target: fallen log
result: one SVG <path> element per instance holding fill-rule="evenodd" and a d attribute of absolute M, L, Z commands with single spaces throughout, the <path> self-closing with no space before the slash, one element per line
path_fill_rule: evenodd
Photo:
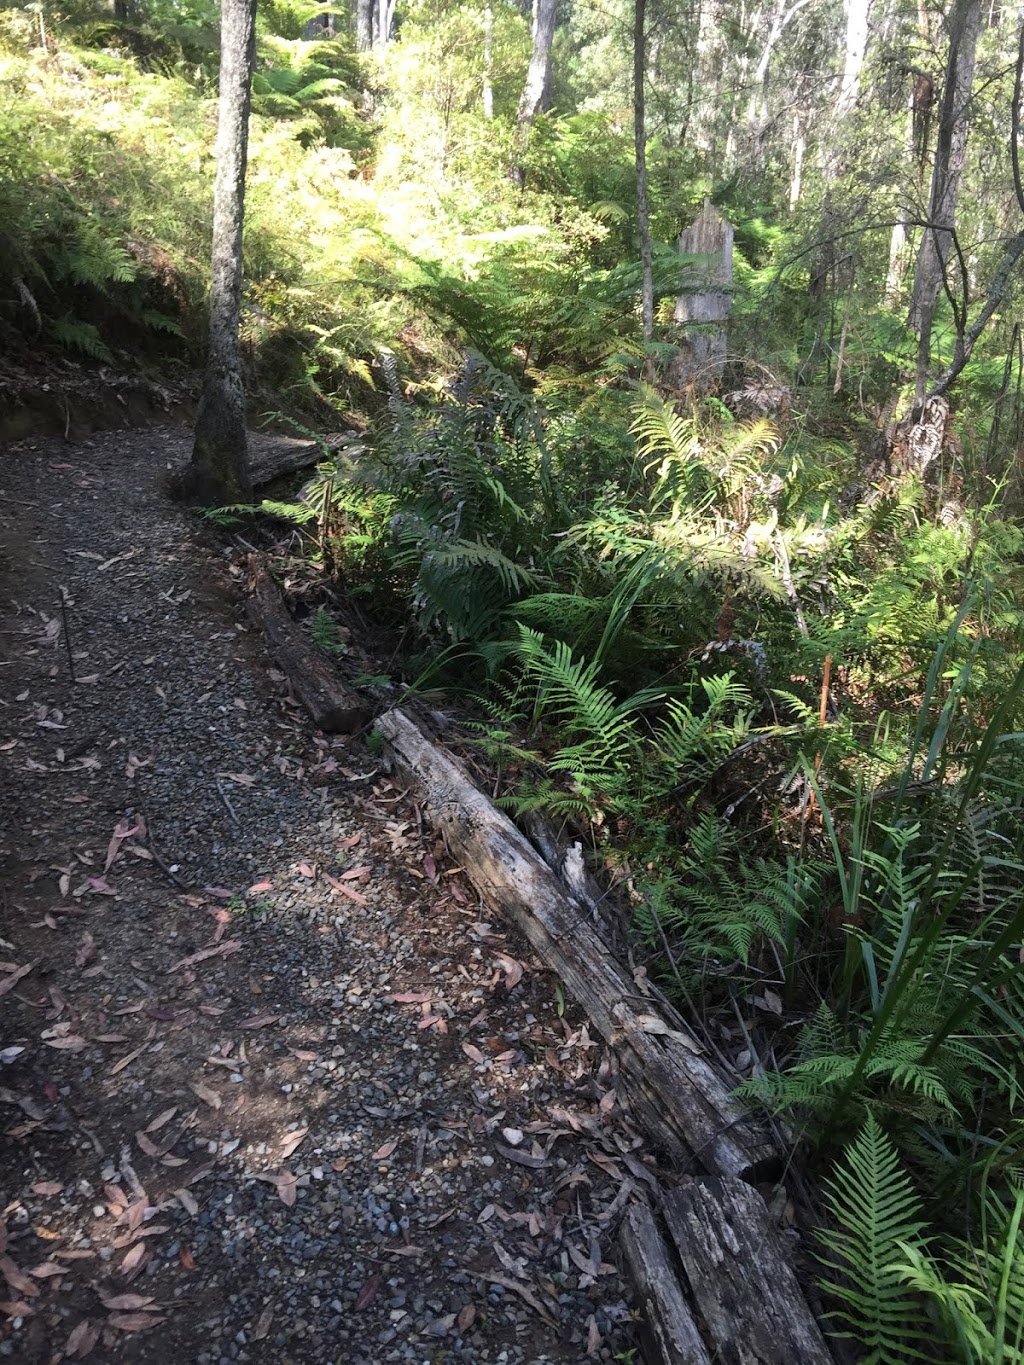
<path fill-rule="evenodd" d="M 321 447 L 315 441 L 261 432 L 249 432 L 248 437 L 248 462 L 251 481 L 254 487 L 265 485 L 280 477 L 310 467 L 323 458 Z"/>
<path fill-rule="evenodd" d="M 291 617 L 281 593 L 262 556 L 254 555 L 249 558 L 251 596 L 246 603 L 249 617 L 263 631 L 275 662 L 287 678 L 295 697 L 301 702 L 318 728 L 331 733 L 352 733 L 370 722 L 372 711 L 359 695 L 342 679 L 326 658 L 318 652 Z"/>
<path fill-rule="evenodd" d="M 638 1118 L 669 1157 L 683 1168 L 739 1177 L 778 1171 L 782 1159 L 761 1121 L 737 1102 L 702 1055 L 703 1047 L 682 1023 L 669 1024 L 610 953 L 588 914 L 566 891 L 517 828 L 479 791 L 451 758 L 437 748 L 407 714 L 396 708 L 379 717 L 377 725 L 398 764 L 412 775 L 422 789 L 429 818 L 441 831 L 483 898 L 501 910 L 529 941 L 546 965 L 555 971 L 610 1045 L 616 1049 L 629 1084 L 629 1103 Z"/>
<path fill-rule="evenodd" d="M 715 1361 L 725 1365 L 832 1365 L 834 1360 L 792 1268 L 781 1239 L 757 1190 L 735 1177 L 689 1181 L 664 1196 L 662 1210 L 705 1334 L 715 1345 Z"/>
<path fill-rule="evenodd" d="M 641 1312 L 640 1328 L 645 1360 L 654 1365 L 711 1365 L 711 1360 L 680 1285 L 677 1265 L 673 1262 L 650 1209 L 645 1203 L 631 1205 L 620 1229 L 620 1240 Z"/>

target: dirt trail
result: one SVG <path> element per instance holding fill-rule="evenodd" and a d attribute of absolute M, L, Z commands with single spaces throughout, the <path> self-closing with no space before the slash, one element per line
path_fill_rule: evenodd
<path fill-rule="evenodd" d="M 242 615 L 234 565 L 159 493 L 162 472 L 186 458 L 187 435 L 171 428 L 107 434 L 77 445 L 27 441 L 0 452 L 0 1242 L 0 1355 L 27 1363 L 87 1358 L 105 1362 L 531 1362 L 627 1359 L 634 1327 L 613 1252 L 617 1215 L 646 1170 L 640 1141 L 619 1118 L 610 1064 L 525 946 L 492 920 L 365 742 L 324 739 L 294 708 Z"/>

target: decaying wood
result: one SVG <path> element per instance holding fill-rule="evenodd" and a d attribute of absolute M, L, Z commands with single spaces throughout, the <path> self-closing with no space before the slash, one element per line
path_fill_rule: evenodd
<path fill-rule="evenodd" d="M 833 1358 L 809 1308 L 760 1194 L 737 1178 L 712 1178 L 691 1181 L 664 1196 L 663 1212 L 706 1338 L 715 1344 L 715 1361 L 728 1365 L 833 1365 Z"/>
<path fill-rule="evenodd" d="M 263 630 L 276 663 L 286 676 L 295 695 L 321 730 L 336 733 L 352 733 L 368 723 L 373 712 L 306 638 L 289 613 L 283 598 L 262 556 L 252 555 L 249 562 L 251 595 L 247 603 L 249 618 Z"/>
<path fill-rule="evenodd" d="M 248 439 L 249 457 L 248 461 L 250 478 L 253 486 L 258 487 L 269 483 L 278 478 L 312 466 L 322 458 L 321 448 L 315 441 L 265 433 L 250 433 Z"/>
<path fill-rule="evenodd" d="M 779 1154 L 760 1122 L 737 1102 L 702 1055 L 702 1045 L 682 1026 L 670 1026 L 610 953 L 589 916 L 566 892 L 520 831 L 482 795 L 452 759 L 437 748 L 406 713 L 393 709 L 378 719 L 378 727 L 396 760 L 420 785 L 430 820 L 442 831 L 480 893 L 522 932 L 548 967 L 555 971 L 607 1041 L 615 1047 L 628 1080 L 629 1102 L 639 1120 L 671 1158 L 686 1166 L 739 1177 L 756 1169 L 778 1168 Z"/>
<path fill-rule="evenodd" d="M 566 848 L 566 840 L 560 837 L 556 825 L 540 811 L 532 811 L 518 818 L 518 823 L 546 864 L 555 875 L 567 893 L 589 912 L 600 936 L 616 956 L 624 957 L 626 945 L 619 906 L 600 885 L 587 866 L 580 841 L 575 838 Z"/>
<path fill-rule="evenodd" d="M 645 1357 L 650 1365 L 711 1365 L 711 1358 L 704 1344 L 680 1285 L 678 1268 L 658 1229 L 653 1215 L 646 1203 L 635 1204 L 627 1211 L 620 1233 L 620 1241 L 641 1310 L 641 1328 Z"/>

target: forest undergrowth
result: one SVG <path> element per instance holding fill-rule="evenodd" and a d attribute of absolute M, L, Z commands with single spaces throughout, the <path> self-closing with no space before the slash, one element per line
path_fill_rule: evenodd
<path fill-rule="evenodd" d="M 558 30 L 552 107 L 523 137 L 516 113 L 532 36 L 521 7 L 423 1 L 400 9 L 396 35 L 359 52 L 347 32 L 305 41 L 316 5 L 277 0 L 258 9 L 241 333 L 253 405 L 314 436 L 344 423 L 363 433 L 359 454 L 329 457 L 295 500 L 216 512 L 217 521 L 261 517 L 292 571 L 324 590 L 310 629 L 329 654 L 345 651 L 331 605 L 343 592 L 403 639 L 394 681 L 456 700 L 512 814 L 541 810 L 584 846 L 628 913 L 635 952 L 733 1066 L 742 1095 L 778 1116 L 823 1190 L 817 1248 L 834 1332 L 854 1337 L 867 1361 L 1024 1362 L 1024 984 L 1024 533 L 1020 527 L 1024 360 L 1012 286 L 966 360 L 964 342 L 998 271 L 1016 208 L 1005 168 L 1007 109 L 1015 180 L 1022 90 L 1014 26 L 996 6 L 981 33 L 957 240 L 923 347 L 908 310 L 939 133 L 907 99 L 926 65 L 939 84 L 951 18 L 883 3 L 852 94 L 832 9 L 812 4 L 764 49 L 787 79 L 748 69 L 761 29 L 723 23 L 700 41 L 660 13 L 648 155 L 652 277 L 645 283 L 629 98 L 628 6 L 612 20 L 582 8 Z M 0 9 L 0 337 L 9 356 L 60 355 L 79 364 L 134 364 L 162 377 L 193 372 L 202 353 L 216 106 L 217 10 L 205 0 L 147 0 L 118 10 L 80 1 Z M 728 358 L 716 386 L 672 384 L 680 305 L 701 267 L 675 241 L 709 194 L 736 229 Z M 961 360 L 941 450 L 915 465 L 892 435 L 920 405 L 920 387 Z"/>

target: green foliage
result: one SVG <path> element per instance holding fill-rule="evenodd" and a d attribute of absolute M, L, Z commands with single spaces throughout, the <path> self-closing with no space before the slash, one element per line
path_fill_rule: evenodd
<path fill-rule="evenodd" d="M 918 1297 L 908 1288 L 903 1270 L 908 1248 L 919 1252 L 924 1245 L 921 1234 L 925 1227 L 920 1204 L 893 1145 L 874 1118 L 869 1116 L 859 1136 L 847 1149 L 827 1186 L 826 1205 L 837 1226 L 818 1233 L 828 1252 L 822 1259 L 826 1267 L 837 1274 L 829 1277 L 826 1288 L 844 1306 L 833 1314 L 839 1325 L 838 1335 L 853 1337 L 869 1350 L 863 1365 L 891 1365 L 898 1361 L 935 1359 L 928 1347 L 929 1326 Z"/>
<path fill-rule="evenodd" d="M 346 647 L 339 634 L 337 624 L 322 605 L 317 607 L 309 622 L 310 633 L 314 643 L 322 652 L 330 656 L 336 656 L 346 652 Z"/>

